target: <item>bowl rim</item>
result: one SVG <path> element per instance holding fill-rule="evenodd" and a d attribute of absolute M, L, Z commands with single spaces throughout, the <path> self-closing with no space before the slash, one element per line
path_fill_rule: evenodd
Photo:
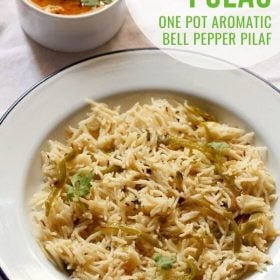
<path fill-rule="evenodd" d="M 34 3 L 33 5 L 32 0 L 16 0 L 21 2 L 29 8 L 36 12 L 37 12 L 43 16 L 64 20 L 71 20 L 82 19 L 86 18 L 93 17 L 96 15 L 97 15 L 101 14 L 105 12 L 116 5 L 119 1 L 120 2 L 125 0 L 113 0 L 113 2 L 109 4 L 106 4 L 103 8 L 96 11 L 83 13 L 76 15 L 63 15 L 51 13 L 47 12 L 42 9 L 41 9 Z"/>

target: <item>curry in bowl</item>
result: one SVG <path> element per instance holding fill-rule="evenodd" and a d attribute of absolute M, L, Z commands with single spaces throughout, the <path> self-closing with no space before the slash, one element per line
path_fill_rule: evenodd
<path fill-rule="evenodd" d="M 50 13 L 54 14 L 69 15 L 76 15 L 85 13 L 92 12 L 99 10 L 103 8 L 107 5 L 113 2 L 113 0 L 29 0 L 33 3 L 38 7 L 43 10 Z"/>

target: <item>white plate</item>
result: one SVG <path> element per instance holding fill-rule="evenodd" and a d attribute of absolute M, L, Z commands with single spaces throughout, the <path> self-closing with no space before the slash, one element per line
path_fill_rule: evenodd
<path fill-rule="evenodd" d="M 111 104 L 122 104 L 126 106 L 137 101 L 144 101 L 150 96 L 173 98 L 187 98 L 213 112 L 223 121 L 241 126 L 256 131 L 258 143 L 263 143 L 270 148 L 269 161 L 269 167 L 280 187 L 280 132 L 279 128 L 280 114 L 280 94 L 268 84 L 243 70 L 214 71 L 197 68 L 183 64 L 156 50 L 144 50 L 119 52 L 90 59 L 66 69 L 51 77 L 34 87 L 11 108 L 1 120 L 0 133 L 0 218 L 0 264 L 6 276 L 12 280 L 34 280 L 67 279 L 67 276 L 58 271 L 52 264 L 48 262 L 35 241 L 28 212 L 28 200 L 40 184 L 40 160 L 39 151 L 50 137 L 61 138 L 66 124 L 75 122 L 87 108 L 85 104 L 85 98 L 91 98 L 96 100 L 105 99 Z M 280 238 L 271 245 L 270 252 L 274 264 L 268 267 L 268 272 L 253 275 L 250 279 L 262 279 L 271 280 L 280 279 Z M 185 56 L 190 60 L 204 60 L 211 64 L 220 64 L 226 63 L 198 54 L 181 52 L 181 56 Z M 276 203 L 275 208 L 276 213 L 275 222 L 280 229 L 280 203 Z M 176 96 L 174 92 L 181 93 Z"/>

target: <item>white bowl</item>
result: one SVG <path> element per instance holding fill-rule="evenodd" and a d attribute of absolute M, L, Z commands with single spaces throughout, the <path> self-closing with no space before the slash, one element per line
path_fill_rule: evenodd
<path fill-rule="evenodd" d="M 139 50 L 103 55 L 90 59 L 66 69 L 38 84 L 19 99 L 0 120 L 0 257 L 0 265 L 9 280 L 65 280 L 69 279 L 66 275 L 59 271 L 47 260 L 35 240 L 30 221 L 28 204 L 32 195 L 39 188 L 41 181 L 41 171 L 40 150 L 45 149 L 48 138 L 63 140 L 66 126 L 76 124 L 89 109 L 84 99 L 104 100 L 111 105 L 120 105 L 124 108 L 138 102 L 143 102 L 152 96 L 179 100 L 186 98 L 215 115 L 223 122 L 242 127 L 256 132 L 257 143 L 266 145 L 269 149 L 268 166 L 277 183 L 277 193 L 280 194 L 280 133 L 279 129 L 280 111 L 280 96 L 277 90 L 244 70 L 215 71 L 198 68 L 182 63 L 156 50 Z M 273 280 L 280 279 L 280 237 L 272 243 L 269 253 L 273 262 L 264 273 L 254 273 L 248 280 Z M 226 63 L 199 54 L 180 52 L 186 60 L 203 60 L 214 66 Z M 275 226 L 280 229 L 280 200 L 275 205 Z"/>
<path fill-rule="evenodd" d="M 95 12 L 90 12 L 77 15 L 59 15 L 46 12 L 39 8 L 29 0 L 17 0 L 20 20 L 23 29 L 33 40 L 46 47 L 57 51 L 74 52 L 84 51 L 96 48 L 112 38 L 120 28 L 124 21 L 126 13 L 126 6 L 124 0 L 116 0 L 111 4 Z"/>

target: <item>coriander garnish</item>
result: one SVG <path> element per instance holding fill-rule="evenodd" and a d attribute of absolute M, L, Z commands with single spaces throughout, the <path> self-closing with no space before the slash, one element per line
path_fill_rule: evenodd
<path fill-rule="evenodd" d="M 102 3 L 104 4 L 108 4 L 112 3 L 113 0 L 81 0 L 81 5 L 83 6 L 98 7 L 102 5 Z"/>

